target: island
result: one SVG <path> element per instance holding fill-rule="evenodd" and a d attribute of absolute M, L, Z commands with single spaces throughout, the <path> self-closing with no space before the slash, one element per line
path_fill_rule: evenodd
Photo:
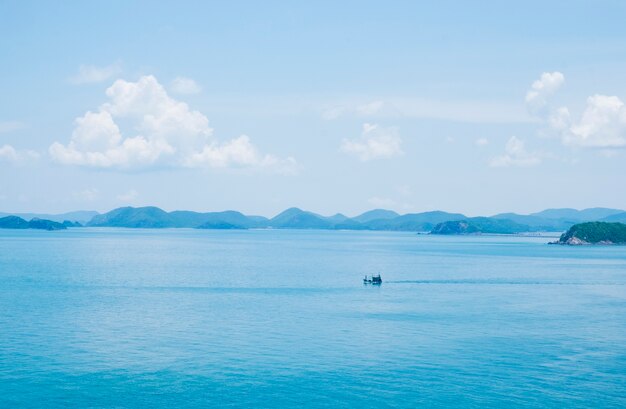
<path fill-rule="evenodd" d="M 572 245 L 603 245 L 626 244 L 626 224 L 617 222 L 613 223 L 609 222 L 586 222 L 573 225 L 567 232 L 562 234 L 560 239 L 549 244 Z"/>
<path fill-rule="evenodd" d="M 53 231 L 54 230 L 64 230 L 68 228 L 65 224 L 43 219 L 35 218 L 29 221 L 17 216 L 9 216 L 0 218 L 0 228 L 5 229 L 33 229 Z"/>

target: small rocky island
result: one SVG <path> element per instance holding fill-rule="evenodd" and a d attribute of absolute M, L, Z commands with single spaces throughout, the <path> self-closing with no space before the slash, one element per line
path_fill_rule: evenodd
<path fill-rule="evenodd" d="M 50 231 L 55 230 L 63 230 L 67 229 L 67 224 L 55 222 L 50 220 L 35 218 L 29 221 L 24 220 L 20 217 L 14 216 L 9 216 L 0 218 L 0 229 L 31 229 L 46 230 Z"/>
<path fill-rule="evenodd" d="M 566 232 L 562 234 L 559 240 L 550 243 L 550 244 L 573 245 L 587 245 L 596 244 L 601 245 L 626 244 L 626 224 L 620 223 L 598 222 L 587 222 L 574 225 Z"/>

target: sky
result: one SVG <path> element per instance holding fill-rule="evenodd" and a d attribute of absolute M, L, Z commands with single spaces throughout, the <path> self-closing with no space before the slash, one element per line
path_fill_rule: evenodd
<path fill-rule="evenodd" d="M 373 208 L 387 208 L 403 213 L 442 210 L 474 216 L 506 212 L 529 213 L 555 207 L 626 207 L 626 3 L 621 1 L 503 2 L 328 1 L 304 2 L 175 2 L 121 1 L 97 2 L 37 2 L 0 0 L 0 211 L 56 213 L 80 209 L 104 212 L 117 207 L 155 205 L 167 210 L 219 211 L 229 209 L 270 217 L 291 206 L 329 215 L 339 212 L 352 216 Z"/>

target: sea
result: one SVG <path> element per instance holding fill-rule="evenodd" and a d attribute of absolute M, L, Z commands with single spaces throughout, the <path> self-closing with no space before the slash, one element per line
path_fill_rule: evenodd
<path fill-rule="evenodd" d="M 0 408 L 419 408 L 626 408 L 626 246 L 577 247 L 546 245 L 553 238 L 508 236 L 439 236 L 400 232 L 296 230 L 235 230 L 74 228 L 66 231 L 0 230 Z M 381 273 L 381 286 L 364 285 L 363 276 Z"/>

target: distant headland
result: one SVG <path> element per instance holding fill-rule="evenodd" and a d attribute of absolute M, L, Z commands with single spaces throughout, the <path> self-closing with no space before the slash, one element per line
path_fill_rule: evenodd
<path fill-rule="evenodd" d="M 437 211 L 404 214 L 402 215 L 390 210 L 374 209 L 354 217 L 349 217 L 339 213 L 332 216 L 324 216 L 297 208 L 290 208 L 271 218 L 261 216 L 245 215 L 237 211 L 208 212 L 180 211 L 167 212 L 157 207 L 122 207 L 102 214 L 92 211 L 80 211 L 61 214 L 36 214 L 0 213 L 0 228 L 40 228 L 52 230 L 83 226 L 96 227 L 153 228 L 237 229 L 304 229 L 399 231 L 426 232 L 443 235 L 474 234 L 522 234 L 542 232 L 563 232 L 578 224 L 586 222 L 626 223 L 626 211 L 617 209 L 595 208 L 581 210 L 571 209 L 550 209 L 527 215 L 512 213 L 503 213 L 488 217 L 468 217 L 462 214 Z"/>
<path fill-rule="evenodd" d="M 64 230 L 69 226 L 74 227 L 78 225 L 73 222 L 67 221 L 68 222 L 60 223 L 49 220 L 37 218 L 33 218 L 29 221 L 17 216 L 7 216 L 0 219 L 0 228 L 9 229 L 31 229 L 46 230 L 50 231 L 55 230 Z"/>
<path fill-rule="evenodd" d="M 563 233 L 559 239 L 549 244 L 576 245 L 587 245 L 598 244 L 603 245 L 622 244 L 626 244 L 626 224 L 616 222 L 612 223 L 604 222 L 587 222 L 574 225 L 567 232 Z"/>

